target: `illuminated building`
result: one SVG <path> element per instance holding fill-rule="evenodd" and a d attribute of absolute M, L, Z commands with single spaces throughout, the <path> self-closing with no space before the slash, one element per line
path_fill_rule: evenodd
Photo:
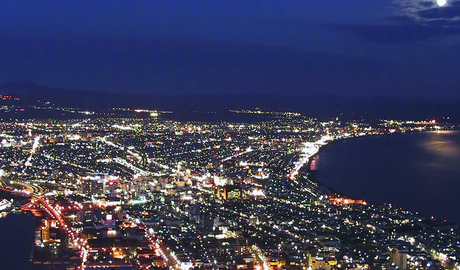
<path fill-rule="evenodd" d="M 217 187 L 217 196 L 222 199 L 225 200 L 234 200 L 241 199 L 242 195 L 242 192 L 240 187 L 236 185 L 227 185 L 222 187 L 220 186 Z"/>
<path fill-rule="evenodd" d="M 82 193 L 90 196 L 103 193 L 103 183 L 98 179 L 93 179 L 89 178 L 91 179 L 83 179 L 82 183 L 81 184 L 81 189 Z"/>
<path fill-rule="evenodd" d="M 321 269 L 328 270 L 333 268 L 331 267 L 337 264 L 338 263 L 334 260 L 326 260 L 325 258 L 321 257 L 318 256 L 314 257 L 310 254 L 308 256 L 309 269 Z"/>
<path fill-rule="evenodd" d="M 41 230 L 41 239 L 43 242 L 47 242 L 51 239 L 50 236 L 50 228 L 48 227 L 46 227 Z"/>
<path fill-rule="evenodd" d="M 403 270 L 408 269 L 407 264 L 407 250 L 397 248 L 391 252 L 391 256 L 392 262 L 398 266 L 399 268 Z"/>

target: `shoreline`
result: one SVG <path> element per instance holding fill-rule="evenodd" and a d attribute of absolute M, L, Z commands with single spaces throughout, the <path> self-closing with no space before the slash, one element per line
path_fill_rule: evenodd
<path fill-rule="evenodd" d="M 433 130 L 415 131 L 398 132 L 392 133 L 376 134 L 372 134 L 368 135 L 351 137 L 345 138 L 336 139 L 332 141 L 330 141 L 326 144 L 321 146 L 318 151 L 318 152 L 309 157 L 309 161 L 304 165 L 307 167 L 307 171 L 311 171 L 310 168 L 311 163 L 313 159 L 314 159 L 320 154 L 322 149 L 326 148 L 327 146 L 335 144 L 340 142 L 354 140 L 365 138 L 374 137 L 379 137 L 396 136 L 410 134 L 428 133 L 433 132 L 437 132 L 456 131 L 460 131 L 460 129 L 453 129 L 451 130 L 445 130 L 437 131 Z M 318 170 L 313 170 L 316 171 Z"/>
<path fill-rule="evenodd" d="M 35 233 L 35 218 L 29 216 L 23 213 L 17 212 L 9 212 L 5 218 L 0 220 L 0 226 L 4 232 L 2 235 L 2 240 L 4 240 L 5 244 L 9 243 L 11 245 L 6 248 L 6 245 L 2 248 L 0 250 L 6 254 L 8 258 L 4 257 L 0 262 L 4 266 L 11 267 L 14 269 L 19 265 L 25 269 L 27 269 L 33 265 L 30 260 L 33 253 Z M 7 231 L 12 232 L 14 233 L 7 233 Z M 14 257 L 14 260 L 10 259 Z"/>
<path fill-rule="evenodd" d="M 353 139 L 365 138 L 374 137 L 385 137 L 391 135 L 404 135 L 408 134 L 429 133 L 437 133 L 440 131 L 428 130 L 426 131 L 418 131 L 401 133 L 383 134 L 374 134 L 365 136 L 361 136 L 346 138 L 342 138 L 331 141 L 324 145 L 319 148 L 318 152 L 314 154 L 310 157 L 303 170 L 303 175 L 320 186 L 327 188 L 329 190 L 328 195 L 330 196 L 334 196 L 354 199 L 357 200 L 363 200 L 363 198 L 358 196 L 348 196 L 347 192 L 345 192 L 323 182 L 318 178 L 318 172 L 321 171 L 317 168 L 311 169 L 312 163 L 317 162 L 319 155 L 324 152 L 325 147 L 329 145 L 334 145 L 339 142 L 346 141 Z M 440 217 L 443 213 L 435 212 L 431 214 L 427 213 L 419 213 L 422 212 L 426 212 L 426 209 L 411 209 L 407 206 L 401 206 L 396 207 L 393 202 L 389 202 L 386 198 L 384 202 L 367 201 L 367 198 L 365 201 L 372 205 L 379 206 L 391 205 L 395 208 L 400 208 L 404 210 L 412 213 L 419 216 L 424 219 L 428 219 L 432 215 Z M 445 217 L 443 218 L 435 218 L 435 220 L 444 221 L 455 224 L 460 225 L 460 222 L 451 220 L 452 218 Z M 443 130 L 440 132 L 460 132 L 460 129 L 453 129 L 451 130 Z"/>

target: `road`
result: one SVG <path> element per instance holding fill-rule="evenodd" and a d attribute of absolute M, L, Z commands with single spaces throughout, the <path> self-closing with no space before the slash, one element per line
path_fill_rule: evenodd
<path fill-rule="evenodd" d="M 40 204 L 45 208 L 52 218 L 58 221 L 60 226 L 67 234 L 70 238 L 69 242 L 73 247 L 78 248 L 82 251 L 82 269 L 86 268 L 84 264 L 85 263 L 87 254 L 87 242 L 79 238 L 77 233 L 73 231 L 72 227 L 67 225 L 61 214 L 56 211 L 45 199 L 39 196 L 35 195 L 31 191 L 17 190 L 10 189 L 5 186 L 5 182 L 1 181 L 0 184 L 0 190 L 11 193 L 16 194 L 22 195 L 30 198 L 32 205 L 36 203 Z"/>

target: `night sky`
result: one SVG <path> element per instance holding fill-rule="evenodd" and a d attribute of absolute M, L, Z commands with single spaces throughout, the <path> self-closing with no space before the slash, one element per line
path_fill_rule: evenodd
<path fill-rule="evenodd" d="M 106 91 L 160 94 L 190 94 L 203 93 L 226 94 L 255 93 L 308 95 L 315 94 L 354 96 L 394 96 L 460 100 L 460 0 L 448 0 L 445 6 L 440 7 L 435 0 L 326 0 L 318 1 L 242 0 L 220 1 L 216 0 L 182 1 L 177 0 L 95 1 L 1 0 L 0 5 L 0 83 L 18 79 L 30 80 L 51 87 Z"/>

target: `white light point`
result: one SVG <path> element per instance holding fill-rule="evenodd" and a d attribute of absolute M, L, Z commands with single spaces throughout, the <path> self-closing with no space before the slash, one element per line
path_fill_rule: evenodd
<path fill-rule="evenodd" d="M 437 0 L 437 5 L 441 7 L 445 6 L 447 4 L 447 0 Z"/>

